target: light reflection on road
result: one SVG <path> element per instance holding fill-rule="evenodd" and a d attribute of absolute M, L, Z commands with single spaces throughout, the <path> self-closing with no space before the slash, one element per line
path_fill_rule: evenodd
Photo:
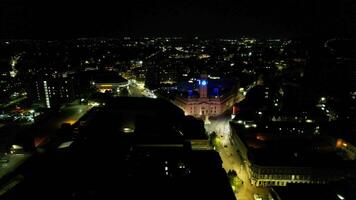
<path fill-rule="evenodd" d="M 42 126 L 38 128 L 39 135 L 35 138 L 35 146 L 37 147 L 45 143 L 48 138 L 52 135 L 60 128 L 63 123 L 66 123 L 73 124 L 78 120 L 92 108 L 92 106 L 81 104 L 71 104 L 62 109 L 58 114 L 54 116 L 47 122 Z"/>

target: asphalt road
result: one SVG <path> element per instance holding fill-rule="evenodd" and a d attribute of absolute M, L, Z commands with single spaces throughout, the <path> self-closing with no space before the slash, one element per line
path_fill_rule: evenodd
<path fill-rule="evenodd" d="M 11 154 L 7 156 L 7 157 L 9 161 L 6 163 L 4 163 L 0 164 L 0 179 L 7 174 L 13 171 L 29 158 L 32 155 L 30 154 Z"/>
<path fill-rule="evenodd" d="M 68 106 L 67 106 L 59 111 L 59 113 L 54 116 L 48 121 L 38 128 L 38 134 L 37 132 L 38 137 L 35 140 L 36 146 L 38 146 L 42 144 L 47 140 L 45 139 L 49 137 L 52 135 L 60 128 L 63 123 L 68 123 L 73 124 L 92 108 L 91 106 L 76 103 Z"/>
<path fill-rule="evenodd" d="M 243 185 L 239 191 L 237 192 L 236 197 L 239 200 L 254 200 L 253 194 L 262 194 L 267 196 L 269 193 L 269 189 L 262 187 L 256 187 L 251 185 L 248 176 L 244 161 L 243 161 L 238 153 L 238 147 L 231 145 L 230 140 L 229 116 L 225 116 L 215 120 L 211 120 L 211 124 L 206 125 L 207 132 L 215 131 L 220 138 L 222 142 L 222 146 L 217 149 L 223 161 L 223 167 L 225 170 L 227 172 L 232 169 L 236 171 L 239 177 L 243 181 Z"/>
<path fill-rule="evenodd" d="M 129 95 L 129 96 L 136 97 L 144 97 L 143 93 L 142 95 L 143 89 L 144 88 L 141 88 L 137 85 L 133 83 L 131 83 L 131 85 L 130 83 L 128 87 Z"/>

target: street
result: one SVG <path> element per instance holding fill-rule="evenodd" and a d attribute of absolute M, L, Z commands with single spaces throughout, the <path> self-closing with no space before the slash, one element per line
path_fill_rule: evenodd
<path fill-rule="evenodd" d="M 254 200 L 253 194 L 262 194 L 268 196 L 269 192 L 269 188 L 258 187 L 252 186 L 250 183 L 245 165 L 241 158 L 241 157 L 238 153 L 238 147 L 231 145 L 230 140 L 229 116 L 225 116 L 214 120 L 210 120 L 212 124 L 207 124 L 205 127 L 209 133 L 215 131 L 222 142 L 221 147 L 217 148 L 218 153 L 219 151 L 220 156 L 223 161 L 223 168 L 225 169 L 226 173 L 230 170 L 234 170 L 237 172 L 238 176 L 243 182 L 241 189 L 235 195 L 238 200 Z"/>
<path fill-rule="evenodd" d="M 59 129 L 63 123 L 66 123 L 73 124 L 92 108 L 91 106 L 82 104 L 74 103 L 65 107 L 59 111 L 59 113 L 54 116 L 48 121 L 44 124 L 38 128 L 38 136 L 35 140 L 35 146 L 38 146 L 45 142 L 46 138 L 47 138 L 52 135 L 55 131 Z"/>
<path fill-rule="evenodd" d="M 144 95 L 142 93 L 143 89 L 141 88 L 139 88 L 139 86 L 137 84 L 130 82 L 128 87 L 129 95 L 129 96 L 136 97 L 144 97 Z"/>
<path fill-rule="evenodd" d="M 134 97 L 144 97 L 153 98 L 157 98 L 157 97 L 153 92 L 146 88 L 142 85 L 137 84 L 135 81 L 129 81 L 128 87 L 127 87 L 129 94 L 129 96 Z"/>
<path fill-rule="evenodd" d="M 27 154 L 28 153 L 24 154 L 11 154 L 7 155 L 8 162 L 0 164 L 0 179 L 7 174 L 13 171 L 29 158 L 31 157 L 31 154 Z"/>

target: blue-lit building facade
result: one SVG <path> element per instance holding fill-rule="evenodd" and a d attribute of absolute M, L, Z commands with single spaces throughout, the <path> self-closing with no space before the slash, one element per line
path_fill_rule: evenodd
<path fill-rule="evenodd" d="M 189 115 L 201 118 L 220 115 L 221 114 L 232 106 L 234 102 L 235 97 L 232 92 L 228 92 L 225 94 L 220 94 L 220 89 L 216 87 L 212 88 L 209 88 L 209 78 L 207 74 L 202 74 L 199 80 L 197 80 L 198 84 L 198 95 L 194 95 L 194 90 L 188 90 L 188 94 L 185 96 L 177 96 L 174 101 L 175 105 L 176 105 L 185 111 L 185 115 Z M 211 89 L 212 92 L 207 92 Z"/>

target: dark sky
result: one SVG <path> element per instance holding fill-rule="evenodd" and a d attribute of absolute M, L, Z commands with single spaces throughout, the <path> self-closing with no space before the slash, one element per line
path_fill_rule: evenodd
<path fill-rule="evenodd" d="M 203 1 L 193 0 L 189 1 L 137 0 L 124 1 L 118 0 L 114 1 L 101 0 L 93 2 L 78 0 L 50 0 L 46 1 L 34 0 L 0 0 L 0 38 L 31 38 L 46 39 L 105 36 L 123 36 L 127 35 L 146 36 L 191 36 L 222 37 L 236 37 L 244 35 L 249 36 L 268 37 L 323 36 L 328 37 L 335 36 L 352 36 L 356 31 L 356 2 L 352 0 L 335 0 L 331 2 L 324 0 L 259 0 L 241 0 L 227 1 L 221 0 Z"/>

